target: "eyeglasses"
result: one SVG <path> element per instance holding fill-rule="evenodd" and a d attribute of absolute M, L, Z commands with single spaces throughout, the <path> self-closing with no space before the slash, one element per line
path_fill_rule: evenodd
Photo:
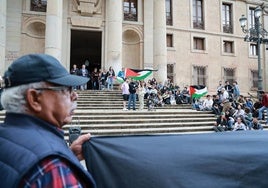
<path fill-rule="evenodd" d="M 64 94 L 70 93 L 69 94 L 71 95 L 73 92 L 73 87 L 71 86 L 67 87 L 69 86 L 50 86 L 52 87 L 40 88 L 35 88 L 33 89 L 42 91 L 45 90 L 58 91 L 63 93 Z"/>

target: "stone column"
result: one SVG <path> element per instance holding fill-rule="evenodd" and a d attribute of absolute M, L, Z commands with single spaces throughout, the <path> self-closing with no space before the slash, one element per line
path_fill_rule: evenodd
<path fill-rule="evenodd" d="M 4 74 L 5 66 L 5 60 L 6 42 L 6 25 L 7 7 L 7 0 L 1 0 L 0 3 L 0 75 L 2 76 Z"/>
<path fill-rule="evenodd" d="M 62 40 L 62 24 L 63 4 L 63 0 L 47 0 L 47 4 L 46 21 L 46 25 L 45 44 L 45 53 L 53 56 L 59 60 L 60 62 L 61 60 Z"/>
<path fill-rule="evenodd" d="M 116 75 L 120 69 L 121 71 L 122 65 L 122 14 L 123 16 L 122 9 L 122 1 L 120 0 L 107 0 L 106 3 L 107 10 L 106 11 L 106 16 L 107 24 L 106 22 L 107 34 L 107 54 L 106 69 L 107 69 L 111 66 L 114 68 Z"/>
<path fill-rule="evenodd" d="M 164 82 L 167 78 L 167 57 L 166 36 L 166 15 L 165 4 L 165 0 L 154 0 L 154 33 L 153 31 L 154 37 L 154 69 L 158 69 L 158 70 L 154 75 L 157 81 L 164 83 Z"/>
<path fill-rule="evenodd" d="M 152 34 L 154 31 L 154 9 L 153 11 L 154 4 L 154 0 L 145 0 L 144 3 L 144 10 L 147 10 L 145 11 L 144 12 L 144 68 L 153 68 L 154 56 L 154 41 L 153 34 Z"/>

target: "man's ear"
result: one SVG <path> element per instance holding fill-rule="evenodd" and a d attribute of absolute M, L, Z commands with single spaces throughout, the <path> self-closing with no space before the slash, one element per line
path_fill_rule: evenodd
<path fill-rule="evenodd" d="M 36 112 L 40 112 L 42 109 L 40 98 L 41 97 L 40 92 L 36 91 L 38 90 L 32 89 L 28 89 L 26 92 L 26 100 L 28 104 L 29 108 L 29 110 Z"/>

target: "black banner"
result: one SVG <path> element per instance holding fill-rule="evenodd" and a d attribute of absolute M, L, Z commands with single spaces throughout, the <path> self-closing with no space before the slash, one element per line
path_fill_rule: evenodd
<path fill-rule="evenodd" d="M 268 187 L 268 132 L 264 131 L 238 131 L 236 132 L 210 133 L 206 134 L 186 135 L 143 136 L 101 137 L 93 137 L 89 142 L 85 143 L 83 147 L 86 160 L 86 164 L 88 169 L 95 179 L 98 188 L 169 188 L 188 187 L 192 188 L 199 187 L 222 187 L 226 188 L 235 187 Z"/>

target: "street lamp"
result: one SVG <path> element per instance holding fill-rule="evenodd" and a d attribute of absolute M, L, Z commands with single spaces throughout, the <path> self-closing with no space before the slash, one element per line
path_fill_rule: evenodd
<path fill-rule="evenodd" d="M 242 30 L 246 35 L 244 38 L 244 41 L 248 42 L 252 42 L 257 44 L 257 48 L 258 64 L 258 90 L 257 94 L 259 99 L 259 92 L 263 90 L 263 81 L 262 77 L 261 60 L 260 48 L 262 43 L 264 43 L 262 44 L 268 43 L 268 39 L 267 39 L 264 37 L 268 35 L 268 33 L 262 26 L 260 22 L 260 21 L 262 14 L 263 11 L 261 7 L 257 7 L 254 11 L 255 25 L 251 28 L 247 29 L 245 28 L 247 24 L 247 19 L 243 14 L 242 16 L 239 20 Z"/>

